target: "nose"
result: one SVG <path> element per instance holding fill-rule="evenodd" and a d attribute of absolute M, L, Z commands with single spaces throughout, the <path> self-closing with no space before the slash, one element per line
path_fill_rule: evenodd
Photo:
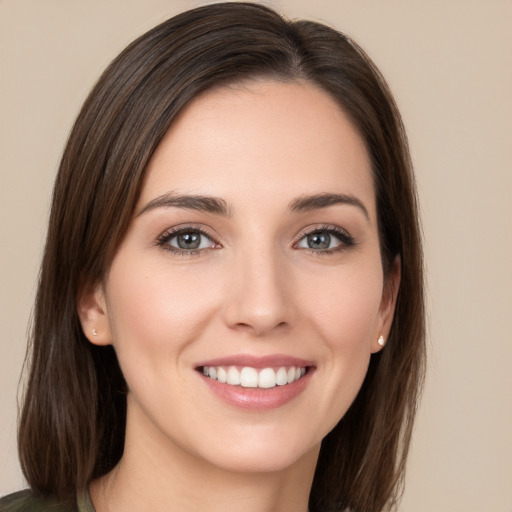
<path fill-rule="evenodd" d="M 293 323 L 292 282 L 285 261 L 270 250 L 249 251 L 235 259 L 228 282 L 229 289 L 224 307 L 224 316 L 226 324 L 232 329 L 249 332 L 253 336 L 261 337 L 280 329 L 284 329 Z"/>

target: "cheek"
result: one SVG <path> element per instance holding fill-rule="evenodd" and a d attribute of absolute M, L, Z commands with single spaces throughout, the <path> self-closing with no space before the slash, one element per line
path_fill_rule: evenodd
<path fill-rule="evenodd" d="M 201 288 L 201 281 L 197 276 L 182 270 L 174 274 L 159 272 L 157 267 L 148 272 L 131 273 L 120 264 L 111 274 L 107 299 L 108 309 L 115 349 L 121 362 L 128 364 L 133 360 L 140 364 L 155 365 L 155 371 L 159 361 L 168 357 L 170 362 L 190 343 L 198 337 L 214 313 L 216 300 L 213 291 L 207 287 Z"/>
<path fill-rule="evenodd" d="M 378 330 L 380 315 L 380 307 L 382 295 L 382 273 L 371 267 L 358 272 L 351 271 L 334 273 L 326 278 L 323 283 L 317 283 L 313 290 L 308 295 L 308 300 L 311 320 L 332 350 L 363 350 L 370 347 Z"/>
<path fill-rule="evenodd" d="M 379 322 L 379 309 L 382 292 L 382 280 L 380 274 L 369 269 L 369 272 L 333 275 L 325 284 L 329 286 L 330 293 L 320 293 L 319 287 L 315 287 L 315 292 L 309 295 L 309 326 L 316 335 L 321 349 L 322 356 L 318 374 L 322 384 L 321 398 L 315 397 L 315 403 L 310 403 L 311 407 L 325 412 L 325 427 L 324 435 L 334 427 L 345 414 L 357 395 L 366 375 Z"/>

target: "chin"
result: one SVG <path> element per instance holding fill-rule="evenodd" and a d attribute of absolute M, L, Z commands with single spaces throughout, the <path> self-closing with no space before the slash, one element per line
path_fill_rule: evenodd
<path fill-rule="evenodd" d="M 281 449 L 273 450 L 259 450 L 251 449 L 244 452 L 233 450 L 232 454 L 224 451 L 222 457 L 215 457 L 211 459 L 211 463 L 217 467 L 227 472 L 243 474 L 266 473 L 278 473 L 286 471 L 291 468 L 301 466 L 303 462 L 317 459 L 320 446 L 320 443 L 306 450 Z"/>
<path fill-rule="evenodd" d="M 246 428 L 243 433 L 232 434 L 225 436 L 216 436 L 215 442 L 210 442 L 205 446 L 196 446 L 200 449 L 196 453 L 200 458 L 225 471 L 240 473 L 275 473 L 287 470 L 294 466 L 300 465 L 305 461 L 317 460 L 321 439 L 313 439 L 303 431 L 299 432 L 294 436 L 289 426 L 282 426 L 271 429 L 261 428 Z"/>

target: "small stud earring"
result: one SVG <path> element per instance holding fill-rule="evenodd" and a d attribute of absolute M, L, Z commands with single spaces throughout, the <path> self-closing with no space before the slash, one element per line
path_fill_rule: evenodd
<path fill-rule="evenodd" d="M 93 329 L 92 332 L 93 336 L 97 336 L 98 334 L 96 330 L 97 329 Z"/>
<path fill-rule="evenodd" d="M 385 341 L 382 335 L 381 335 L 378 340 L 378 343 L 381 347 L 385 345 Z"/>

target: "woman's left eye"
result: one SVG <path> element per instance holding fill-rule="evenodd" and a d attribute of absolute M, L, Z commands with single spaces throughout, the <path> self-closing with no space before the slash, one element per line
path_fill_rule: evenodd
<path fill-rule="evenodd" d="M 158 241 L 159 245 L 164 246 L 168 249 L 183 253 L 198 251 L 205 249 L 216 247 L 216 243 L 205 233 L 197 229 L 183 229 L 178 231 L 165 233 Z"/>
<path fill-rule="evenodd" d="M 307 249 L 317 252 L 332 252 L 346 248 L 354 245 L 355 241 L 345 230 L 329 228 L 327 229 L 317 229 L 304 235 L 297 243 L 295 246 L 296 248 Z"/>

